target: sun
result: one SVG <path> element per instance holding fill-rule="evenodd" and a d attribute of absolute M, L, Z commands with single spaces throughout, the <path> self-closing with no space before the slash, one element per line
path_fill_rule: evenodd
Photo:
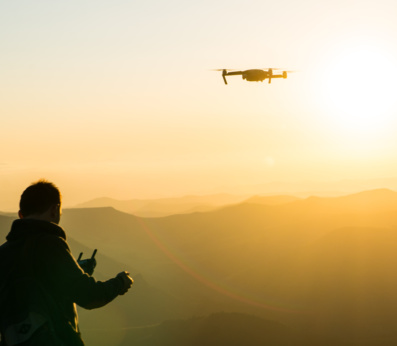
<path fill-rule="evenodd" d="M 327 59 L 327 64 L 321 77 L 322 81 L 319 87 L 322 106 L 329 117 L 334 129 L 352 136 L 380 135 L 391 127 L 397 114 L 397 105 L 395 93 L 397 78 L 397 64 L 392 54 L 375 43 L 348 43 L 335 50 Z"/>

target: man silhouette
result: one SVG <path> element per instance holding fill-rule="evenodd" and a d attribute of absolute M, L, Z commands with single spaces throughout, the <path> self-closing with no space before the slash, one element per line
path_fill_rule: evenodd
<path fill-rule="evenodd" d="M 9 346 L 16 345 L 30 346 L 85 345 L 80 336 L 76 308 L 76 304 L 87 309 L 99 308 L 110 302 L 118 296 L 126 293 L 134 282 L 127 271 L 121 272 L 116 277 L 103 282 L 97 281 L 80 267 L 70 251 L 64 230 L 58 225 L 61 217 L 61 195 L 58 188 L 52 183 L 42 179 L 27 188 L 21 196 L 20 202 L 19 219 L 14 221 L 4 244 L 0 246 L 0 323 L 1 345 Z"/>

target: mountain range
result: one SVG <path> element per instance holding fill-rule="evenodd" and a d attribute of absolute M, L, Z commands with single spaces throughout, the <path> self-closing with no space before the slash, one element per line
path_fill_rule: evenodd
<path fill-rule="evenodd" d="M 229 204 L 234 204 L 242 201 L 247 197 L 227 194 L 218 194 L 212 195 L 197 196 L 193 195 L 181 197 L 145 200 L 141 199 L 120 200 L 104 197 L 91 200 L 87 202 L 81 203 L 75 206 L 77 208 L 87 208 L 108 207 L 112 207 L 117 210 L 143 217 L 161 217 L 176 214 L 180 214 L 210 211 Z"/>
<path fill-rule="evenodd" d="M 61 225 L 66 230 L 71 248 L 76 258 L 81 251 L 88 257 L 94 248 L 98 248 L 95 278 L 102 280 L 112 277 L 122 270 L 129 270 L 136 281 L 131 292 L 101 309 L 91 311 L 79 310 L 83 335 L 89 345 L 169 345 L 192 345 L 209 338 L 206 344 L 213 342 L 240 345 L 248 345 L 250 340 L 265 343 L 280 345 L 392 345 L 397 343 L 395 328 L 397 320 L 397 277 L 395 270 L 397 263 L 397 192 L 385 189 L 379 189 L 338 197 L 320 197 L 298 198 L 286 196 L 258 196 L 210 211 L 147 218 L 129 214 L 110 208 L 77 208 L 64 210 Z M 0 214 L 0 236 L 4 238 L 12 221 L 12 217 Z M 246 328 L 251 325 L 259 326 L 253 332 Z"/>

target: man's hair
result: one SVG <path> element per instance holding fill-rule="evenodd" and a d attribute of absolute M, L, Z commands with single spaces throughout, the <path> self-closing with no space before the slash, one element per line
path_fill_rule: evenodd
<path fill-rule="evenodd" d="M 50 207 L 54 205 L 61 204 L 61 195 L 59 189 L 52 183 L 43 179 L 31 184 L 28 188 L 25 189 L 21 196 L 20 203 L 20 210 L 21 214 L 25 217 L 37 214 L 41 214 L 47 211 Z"/>

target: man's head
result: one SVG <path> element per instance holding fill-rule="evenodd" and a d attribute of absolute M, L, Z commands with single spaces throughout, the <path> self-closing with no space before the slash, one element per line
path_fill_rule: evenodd
<path fill-rule="evenodd" d="M 19 215 L 20 218 L 30 218 L 46 220 L 58 224 L 60 220 L 61 212 L 61 195 L 59 189 L 52 183 L 45 180 L 40 180 L 27 187 L 21 196 Z"/>

